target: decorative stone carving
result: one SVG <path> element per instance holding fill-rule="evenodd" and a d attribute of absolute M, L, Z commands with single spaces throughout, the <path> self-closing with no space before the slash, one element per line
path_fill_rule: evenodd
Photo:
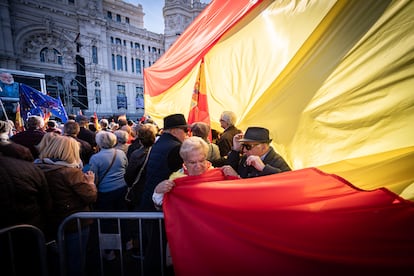
<path fill-rule="evenodd" d="M 73 47 L 70 47 L 66 40 L 59 37 L 59 38 L 52 34 L 44 33 L 39 33 L 37 34 L 33 34 L 27 38 L 24 44 L 23 51 L 23 55 L 25 58 L 47 63 L 64 64 L 66 60 L 65 61 L 65 57 L 69 57 L 73 56 L 74 51 Z"/>

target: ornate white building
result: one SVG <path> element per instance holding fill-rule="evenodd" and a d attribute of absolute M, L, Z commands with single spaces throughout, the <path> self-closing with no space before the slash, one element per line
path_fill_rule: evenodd
<path fill-rule="evenodd" d="M 166 0 L 163 10 L 165 29 L 165 34 L 158 34 L 144 28 L 144 11 L 141 4 L 134 5 L 118 0 L 0 0 L 0 68 L 28 71 L 45 74 L 48 94 L 55 97 L 60 96 L 68 112 L 75 113 L 81 109 L 86 115 L 95 112 L 100 116 L 108 116 L 124 114 L 133 119 L 141 117 L 144 112 L 143 99 L 143 69 L 152 65 L 171 45 L 206 5 L 197 0 Z"/>

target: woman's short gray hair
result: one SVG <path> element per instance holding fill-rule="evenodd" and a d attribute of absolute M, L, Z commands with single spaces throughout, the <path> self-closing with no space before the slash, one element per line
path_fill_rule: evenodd
<path fill-rule="evenodd" d="M 129 138 L 129 133 L 124 130 L 118 130 L 114 131 L 114 133 L 117 139 L 117 143 L 122 144 L 126 144 Z"/>
<path fill-rule="evenodd" d="M 100 131 L 96 134 L 96 138 L 95 139 L 97 144 L 100 148 L 107 149 L 112 148 L 116 145 L 117 141 L 117 137 L 112 132 L 106 131 Z"/>
<path fill-rule="evenodd" d="M 200 137 L 196 136 L 192 136 L 186 139 L 185 139 L 181 146 L 179 153 L 184 162 L 188 159 L 188 153 L 193 152 L 199 150 L 203 151 L 205 155 L 205 157 L 207 157 L 209 148 L 208 144 Z"/>

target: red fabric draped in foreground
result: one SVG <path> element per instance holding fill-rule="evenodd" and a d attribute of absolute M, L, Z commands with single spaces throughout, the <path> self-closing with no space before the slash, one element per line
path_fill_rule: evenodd
<path fill-rule="evenodd" d="M 383 275 L 414 271 L 414 204 L 401 198 L 385 189 L 370 191 L 361 191 L 337 176 L 326 174 L 316 169 L 305 169 L 258 178 L 218 181 L 223 178 L 217 170 L 212 170 L 213 177 L 206 176 L 204 183 L 195 177 L 186 177 L 176 180 L 176 187 L 165 197 L 164 206 L 166 229 L 176 275 L 319 275 L 324 274 L 341 275 L 375 273 Z"/>

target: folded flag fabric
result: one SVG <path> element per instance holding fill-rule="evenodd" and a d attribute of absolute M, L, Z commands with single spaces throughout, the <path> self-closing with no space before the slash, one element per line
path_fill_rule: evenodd
<path fill-rule="evenodd" d="M 166 231 L 176 275 L 366 275 L 375 273 L 381 275 L 412 272 L 414 268 L 414 203 L 403 199 L 384 188 L 368 191 L 361 190 L 336 175 L 331 175 L 314 168 L 300 170 L 256 178 L 232 180 L 226 180 L 215 171 L 216 177 L 186 177 L 175 180 L 177 186 L 165 196 L 163 209 L 165 214 Z"/>

